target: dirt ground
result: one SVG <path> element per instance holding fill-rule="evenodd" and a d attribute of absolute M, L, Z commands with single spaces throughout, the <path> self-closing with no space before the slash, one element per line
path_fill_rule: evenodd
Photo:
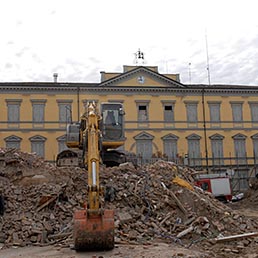
<path fill-rule="evenodd" d="M 33 247 L 13 248 L 0 251 L 0 257 L 7 258 L 18 258 L 22 257 L 31 258 L 61 258 L 78 258 L 82 257 L 87 258 L 149 258 L 154 258 L 158 257 L 163 258 L 182 257 L 195 258 L 204 258 L 213 257 L 211 253 L 207 253 L 205 254 L 199 251 L 190 249 L 183 248 L 178 246 L 169 244 L 162 243 L 152 244 L 150 245 L 116 245 L 112 251 L 102 252 L 77 252 L 69 248 L 56 247 L 52 246 L 38 247 Z"/>
<path fill-rule="evenodd" d="M 257 253 L 258 249 L 251 249 L 244 253 L 235 253 L 231 251 L 232 246 L 228 246 L 222 245 L 221 247 L 217 246 L 215 247 L 211 246 L 210 250 L 208 249 L 204 250 L 204 249 L 200 247 L 188 248 L 182 247 L 176 244 L 158 243 L 151 243 L 148 245 L 132 245 L 128 244 L 124 245 L 115 245 L 115 247 L 112 251 L 94 252 L 77 252 L 71 248 L 59 246 L 51 246 L 39 247 L 35 246 L 27 247 L 21 247 L 5 249 L 0 251 L 0 258 L 22 258 L 20 257 L 32 258 L 104 258 L 172 258 L 182 257 L 186 258 L 233 258 L 237 257 L 246 258 L 258 258 Z"/>

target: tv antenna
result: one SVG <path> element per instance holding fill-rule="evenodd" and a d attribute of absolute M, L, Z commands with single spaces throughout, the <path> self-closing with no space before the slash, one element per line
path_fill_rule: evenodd
<path fill-rule="evenodd" d="M 208 44 L 207 34 L 207 30 L 205 30 L 205 36 L 206 48 L 206 52 L 207 68 L 208 82 L 210 86 L 211 84 L 210 72 L 209 59 Z"/>
<path fill-rule="evenodd" d="M 188 66 L 189 64 L 189 83 L 191 86 L 191 62 L 189 62 Z"/>

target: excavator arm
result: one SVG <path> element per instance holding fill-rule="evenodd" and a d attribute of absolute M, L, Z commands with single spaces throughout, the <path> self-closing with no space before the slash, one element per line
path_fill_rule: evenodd
<path fill-rule="evenodd" d="M 101 119 L 94 101 L 93 103 L 89 103 L 86 111 L 81 119 L 87 121 L 87 127 L 83 133 L 83 137 L 87 137 L 87 142 L 88 146 L 85 158 L 88 165 L 88 201 L 84 210 L 77 210 L 74 214 L 74 246 L 76 250 L 109 250 L 114 248 L 114 210 L 106 210 L 101 207 L 100 198 L 103 194 L 103 187 L 100 186 L 99 179 L 100 149 L 99 151 L 99 137 L 100 133 L 99 128 L 99 122 Z"/>
<path fill-rule="evenodd" d="M 91 105 L 88 108 L 88 129 L 87 127 L 88 146 L 87 160 L 88 168 L 88 204 L 89 212 L 94 212 L 99 210 L 100 208 L 100 193 L 101 195 L 99 180 L 99 162 L 100 156 L 99 158 L 100 153 L 99 148 L 99 134 L 98 123 L 100 119 L 93 104 L 89 104 Z"/>

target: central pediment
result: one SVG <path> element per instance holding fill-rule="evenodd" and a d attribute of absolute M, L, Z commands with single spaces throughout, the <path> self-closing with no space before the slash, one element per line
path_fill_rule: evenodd
<path fill-rule="evenodd" d="M 158 73 L 158 71 L 152 67 L 140 66 L 130 67 L 130 69 L 126 69 L 123 73 L 106 73 L 102 72 L 102 82 L 98 85 L 101 87 L 107 86 L 128 87 L 171 87 L 176 88 L 178 87 L 183 88 L 186 86 L 179 82 L 179 74 L 173 75 L 166 75 Z"/>

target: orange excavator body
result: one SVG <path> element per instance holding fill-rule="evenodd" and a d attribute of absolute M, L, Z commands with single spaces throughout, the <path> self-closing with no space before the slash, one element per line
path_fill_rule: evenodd
<path fill-rule="evenodd" d="M 109 250 L 114 248 L 114 210 L 106 210 L 101 207 L 100 198 L 103 194 L 104 191 L 99 182 L 99 165 L 100 161 L 99 138 L 100 133 L 99 128 L 99 122 L 101 118 L 94 102 L 88 104 L 86 112 L 83 115 L 81 119 L 87 121 L 87 127 L 83 133 L 83 137 L 87 137 L 88 146 L 87 151 L 87 155 L 84 156 L 88 165 L 88 201 L 84 210 L 77 210 L 74 214 L 74 246 L 76 250 Z"/>

